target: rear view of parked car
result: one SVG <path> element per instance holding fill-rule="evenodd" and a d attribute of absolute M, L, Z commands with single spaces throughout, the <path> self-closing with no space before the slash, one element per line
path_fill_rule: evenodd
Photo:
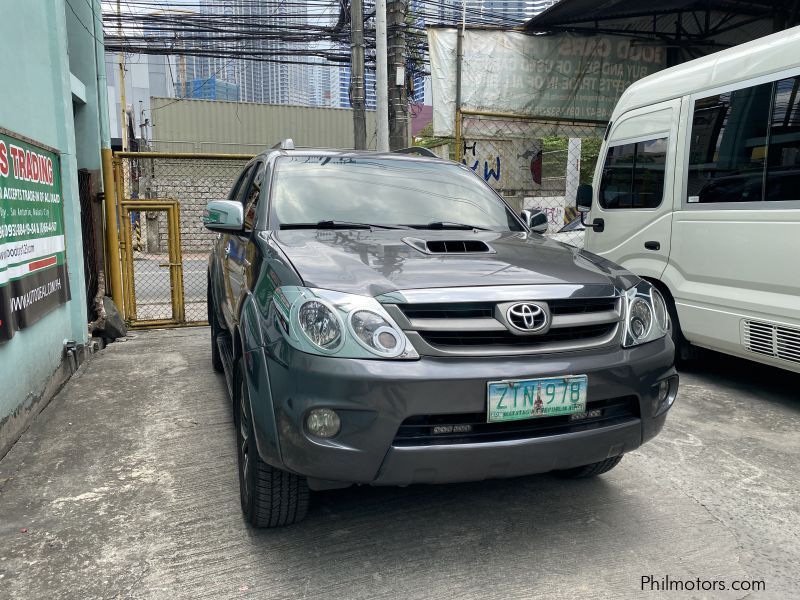
<path fill-rule="evenodd" d="M 203 221 L 219 235 L 209 261 L 208 303 L 214 367 L 226 373 L 237 431 L 241 500 L 245 517 L 252 525 L 273 527 L 298 521 L 307 513 L 309 491 L 345 487 L 353 484 L 394 485 L 472 481 L 554 471 L 583 478 L 604 473 L 661 430 L 678 387 L 667 307 L 657 288 L 604 259 L 534 234 L 491 188 L 463 166 L 448 161 L 405 154 L 295 149 L 289 142 L 250 161 L 225 200 L 210 202 Z"/>

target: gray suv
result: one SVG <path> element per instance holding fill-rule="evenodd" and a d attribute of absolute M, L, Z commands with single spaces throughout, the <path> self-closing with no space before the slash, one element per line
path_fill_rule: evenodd
<path fill-rule="evenodd" d="M 530 214 L 519 216 L 487 185 L 462 164 L 411 154 L 294 149 L 289 143 L 251 159 L 225 200 L 210 202 L 203 216 L 205 226 L 219 234 L 209 260 L 208 301 L 213 368 L 225 373 L 236 423 L 241 501 L 246 520 L 255 526 L 278 527 L 298 521 L 307 513 L 310 491 L 344 487 L 352 484 L 395 485 L 473 481 L 555 471 L 573 477 L 597 476 L 661 430 L 678 388 L 668 312 L 662 295 L 652 284 L 595 255 L 547 239 L 531 231 Z"/>

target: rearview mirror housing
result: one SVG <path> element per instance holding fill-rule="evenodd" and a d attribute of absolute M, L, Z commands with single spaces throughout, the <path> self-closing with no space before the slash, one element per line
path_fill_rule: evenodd
<path fill-rule="evenodd" d="M 526 210 L 521 211 L 521 216 L 527 227 L 532 231 L 538 233 L 545 233 L 548 228 L 548 219 L 546 214 L 541 211 L 535 211 L 526 209 Z"/>
<path fill-rule="evenodd" d="M 203 224 L 206 228 L 212 231 L 223 232 L 241 232 L 244 228 L 244 216 L 242 204 L 238 201 L 222 200 L 215 200 L 209 202 L 204 210 L 202 218 Z"/>
<path fill-rule="evenodd" d="M 548 228 L 548 219 L 547 215 L 543 212 L 537 212 L 531 217 L 530 224 L 530 228 L 533 232 L 542 234 L 547 232 Z"/>
<path fill-rule="evenodd" d="M 591 184 L 579 184 L 576 195 L 576 206 L 578 211 L 583 212 L 589 212 L 591 209 L 593 193 L 593 189 Z"/>

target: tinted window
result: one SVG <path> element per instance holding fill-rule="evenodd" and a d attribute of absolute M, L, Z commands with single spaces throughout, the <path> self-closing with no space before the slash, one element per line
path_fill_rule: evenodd
<path fill-rule="evenodd" d="M 317 223 L 325 220 L 344 221 L 382 225 L 425 225 L 432 222 L 455 222 L 501 231 L 522 231 L 522 227 L 495 193 L 470 171 L 454 164 L 429 160 L 393 159 L 368 157 L 292 156 L 279 158 L 276 162 L 271 204 L 275 219 L 280 224 Z"/>
<path fill-rule="evenodd" d="M 609 147 L 604 165 L 599 198 L 600 205 L 606 209 L 654 208 L 660 205 L 663 197 L 666 156 L 668 138 L 658 138 L 652 140 Z"/>
<path fill-rule="evenodd" d="M 264 176 L 263 164 L 259 163 L 254 168 L 254 176 L 246 195 L 242 201 L 244 212 L 244 223 L 246 229 L 252 229 L 255 223 L 256 211 L 258 205 L 258 201 L 260 197 L 261 188 Z"/>
<path fill-rule="evenodd" d="M 245 168 L 236 181 L 229 194 L 228 199 L 232 201 L 238 200 L 242 192 L 243 187 L 245 187 L 249 178 L 252 169 L 252 165 Z"/>
<path fill-rule="evenodd" d="M 800 200 L 800 76 L 776 82 L 769 134 L 767 158 L 766 200 L 773 201 Z"/>
<path fill-rule="evenodd" d="M 766 140 L 772 91 L 772 83 L 757 86 L 711 96 L 696 101 L 693 118 L 691 139 L 687 190 L 690 202 L 710 203 L 723 202 L 743 202 L 760 201 L 763 197 L 763 176 L 766 154 Z"/>

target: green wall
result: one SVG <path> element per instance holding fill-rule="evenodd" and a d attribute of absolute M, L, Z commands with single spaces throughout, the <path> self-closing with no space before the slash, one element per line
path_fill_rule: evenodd
<path fill-rule="evenodd" d="M 16 332 L 12 340 L 0 344 L 0 457 L 4 442 L 26 423 L 26 412 L 42 395 L 49 380 L 61 365 L 64 341 L 68 339 L 84 344 L 87 340 L 87 320 L 77 171 L 80 167 L 100 169 L 100 138 L 98 113 L 97 78 L 92 31 L 92 4 L 99 15 L 99 0 L 70 0 L 77 17 L 63 0 L 0 0 L 0 127 L 54 148 L 60 152 L 63 187 L 66 246 L 72 300 L 56 309 L 28 328 Z M 70 71 L 86 86 L 86 105 L 73 107 Z"/>

